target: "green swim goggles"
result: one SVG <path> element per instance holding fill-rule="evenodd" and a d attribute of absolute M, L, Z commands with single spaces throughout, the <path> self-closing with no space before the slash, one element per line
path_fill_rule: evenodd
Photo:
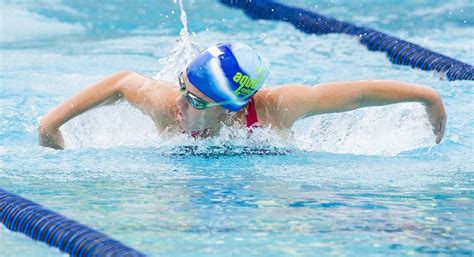
<path fill-rule="evenodd" d="M 210 103 L 203 99 L 191 93 L 186 89 L 186 85 L 183 78 L 183 73 L 182 71 L 178 77 L 178 79 L 180 87 L 179 91 L 192 106 L 197 109 L 205 109 L 211 107 L 234 103 L 238 102 L 239 101 L 231 100 L 227 101 Z"/>

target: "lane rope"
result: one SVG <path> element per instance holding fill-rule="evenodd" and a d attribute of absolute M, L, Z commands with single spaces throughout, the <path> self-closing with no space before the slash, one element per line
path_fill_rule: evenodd
<path fill-rule="evenodd" d="M 342 33 L 358 37 L 361 44 L 365 45 L 370 51 L 378 51 L 385 52 L 392 63 L 402 65 L 406 65 L 428 71 L 436 71 L 445 75 L 448 80 L 474 80 L 474 68 L 473 66 L 406 41 L 386 34 L 373 29 L 367 28 L 332 18 L 301 8 L 293 7 L 276 2 L 272 0 L 220 0 L 221 3 L 234 8 L 242 9 L 246 15 L 254 19 L 259 19 L 281 21 L 288 22 L 292 24 L 298 29 L 307 34 L 315 34 Z"/>
<path fill-rule="evenodd" d="M 73 256 L 86 256 L 90 257 L 94 256 L 119 256 L 142 257 L 145 255 L 111 238 L 106 235 L 78 222 L 61 215 L 29 200 L 0 188 L 0 223 L 10 230 L 22 233 L 35 240 L 41 241 L 60 250 Z"/>

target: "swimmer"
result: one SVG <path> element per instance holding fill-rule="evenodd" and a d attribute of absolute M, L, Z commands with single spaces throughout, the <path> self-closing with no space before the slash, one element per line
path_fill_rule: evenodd
<path fill-rule="evenodd" d="M 435 142 L 439 145 L 444 134 L 447 117 L 443 103 L 438 93 L 430 87 L 389 80 L 348 81 L 325 83 L 314 86 L 298 84 L 289 84 L 268 88 L 262 86 L 269 73 L 268 69 L 257 52 L 245 43 L 223 43 L 212 46 L 198 55 L 176 79 L 178 85 L 165 81 L 155 80 L 131 71 L 122 71 L 111 75 L 82 90 L 59 105 L 42 117 L 39 126 L 39 141 L 40 145 L 57 149 L 64 149 L 64 140 L 59 127 L 75 117 L 95 107 L 116 102 L 123 99 L 146 114 L 155 122 L 158 132 L 188 133 L 194 137 L 211 137 L 218 134 L 222 127 L 235 125 L 247 127 L 250 132 L 257 127 L 269 127 L 282 132 L 288 132 L 297 120 L 315 115 L 349 111 L 365 107 L 385 105 L 406 102 L 418 102 L 424 105 L 436 138 Z"/>

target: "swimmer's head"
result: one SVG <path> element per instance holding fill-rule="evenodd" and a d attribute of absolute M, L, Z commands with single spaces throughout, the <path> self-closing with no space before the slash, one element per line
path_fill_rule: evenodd
<path fill-rule="evenodd" d="M 218 127 L 221 121 L 224 121 L 231 111 L 216 106 L 208 107 L 202 102 L 213 103 L 213 100 L 206 96 L 191 83 L 189 81 L 186 73 L 182 73 L 179 77 L 180 91 L 180 95 L 176 100 L 177 110 L 178 108 L 177 118 L 178 124 L 184 132 L 189 132 Z"/>
<path fill-rule="evenodd" d="M 187 67 L 185 74 L 189 82 L 204 95 L 215 103 L 226 103 L 221 105 L 221 107 L 230 111 L 238 111 L 247 104 L 248 101 L 262 86 L 269 73 L 268 69 L 256 51 L 246 44 L 236 43 L 223 43 L 212 46 L 197 56 Z"/>

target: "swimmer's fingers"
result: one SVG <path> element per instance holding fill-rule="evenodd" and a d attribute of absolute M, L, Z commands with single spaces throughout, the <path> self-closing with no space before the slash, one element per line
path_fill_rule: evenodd
<path fill-rule="evenodd" d="M 444 116 L 438 124 L 438 128 L 435 134 L 436 134 L 436 142 L 438 145 L 441 141 L 444 135 L 446 126 L 446 122 L 447 120 L 445 116 Z"/>
<path fill-rule="evenodd" d="M 435 141 L 438 145 L 440 143 L 444 135 L 447 118 L 447 116 L 443 105 L 441 101 L 438 101 L 440 102 L 434 104 L 428 105 L 425 106 L 428 117 L 429 120 L 432 126 L 433 133 L 434 133 L 436 137 Z"/>
<path fill-rule="evenodd" d="M 42 146 L 57 149 L 63 150 L 64 148 L 64 140 L 62 134 L 59 129 L 51 130 L 45 128 L 40 126 L 39 131 L 39 144 Z"/>

